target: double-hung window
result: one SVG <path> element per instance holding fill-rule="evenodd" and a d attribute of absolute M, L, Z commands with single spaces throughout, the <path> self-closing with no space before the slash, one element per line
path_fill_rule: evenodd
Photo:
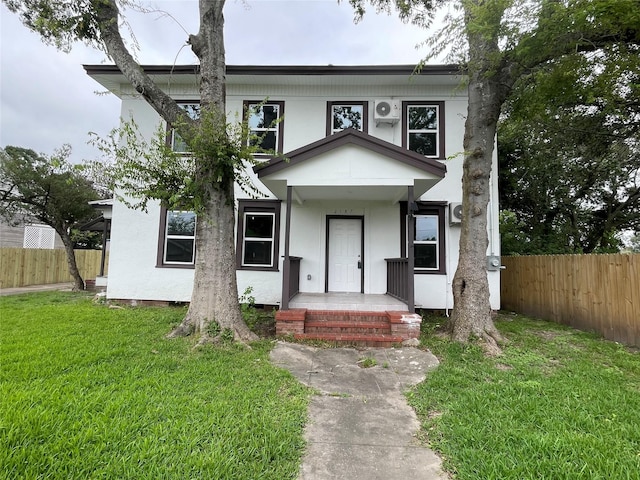
<path fill-rule="evenodd" d="M 440 261 L 438 253 L 438 246 L 441 233 L 439 230 L 439 220 L 438 215 L 417 215 L 414 217 L 415 225 L 414 253 L 414 263 L 415 269 L 424 270 L 438 270 Z"/>
<path fill-rule="evenodd" d="M 445 223 L 446 202 L 427 202 L 417 201 L 414 206 L 412 212 L 408 215 L 406 202 L 401 202 L 400 214 L 401 218 L 401 253 L 403 257 L 407 256 L 409 242 L 407 236 L 409 231 L 408 222 L 412 222 L 414 237 L 413 236 L 414 274 L 446 274 Z"/>
<path fill-rule="evenodd" d="M 251 145 L 259 147 L 264 153 L 277 152 L 282 153 L 283 141 L 283 123 L 282 119 L 284 112 L 284 102 L 271 102 L 245 101 L 243 110 L 248 126 L 251 137 L 249 141 Z"/>
<path fill-rule="evenodd" d="M 161 211 L 161 238 L 160 247 L 158 253 L 158 266 L 191 267 L 194 265 L 195 253 L 196 216 L 194 212 L 169 210 L 163 208 Z"/>
<path fill-rule="evenodd" d="M 187 154 L 189 151 L 188 147 L 185 142 L 176 131 L 174 128 L 170 128 L 169 137 L 170 144 L 174 152 Z M 183 102 L 178 102 L 179 107 L 183 109 L 191 119 L 197 119 L 200 115 L 200 104 L 196 102 Z"/>
<path fill-rule="evenodd" d="M 327 122 L 326 135 L 331 135 L 346 129 L 351 128 L 367 133 L 368 103 L 360 101 L 358 102 L 339 102 L 327 102 Z"/>
<path fill-rule="evenodd" d="M 239 200 L 238 205 L 237 244 L 236 250 L 237 264 L 237 269 L 258 270 L 278 270 L 279 238 L 280 202 L 269 200 Z"/>
<path fill-rule="evenodd" d="M 403 102 L 403 147 L 430 158 L 445 159 L 444 146 L 444 102 Z"/>

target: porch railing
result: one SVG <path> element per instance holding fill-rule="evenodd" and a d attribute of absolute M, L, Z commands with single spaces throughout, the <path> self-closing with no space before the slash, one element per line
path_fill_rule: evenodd
<path fill-rule="evenodd" d="M 408 263 L 408 258 L 389 258 L 385 260 L 387 264 L 387 294 L 404 302 L 408 302 L 409 298 L 409 286 Z"/>
<path fill-rule="evenodd" d="M 300 275 L 300 264 L 302 257 L 291 256 L 289 257 L 290 263 L 290 267 L 289 272 L 290 276 L 289 285 L 289 299 L 293 298 L 297 294 L 299 293 Z"/>

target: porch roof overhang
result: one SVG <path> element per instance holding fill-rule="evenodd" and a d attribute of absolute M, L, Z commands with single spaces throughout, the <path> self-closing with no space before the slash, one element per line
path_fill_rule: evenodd
<path fill-rule="evenodd" d="M 356 130 L 348 129 L 332 135 L 256 166 L 254 170 L 263 184 L 278 198 L 285 199 L 288 185 L 293 187 L 294 200 L 301 203 L 307 200 L 357 200 L 398 202 L 407 199 L 407 186 L 413 186 L 416 199 L 443 179 L 446 173 L 446 166 L 442 163 Z"/>

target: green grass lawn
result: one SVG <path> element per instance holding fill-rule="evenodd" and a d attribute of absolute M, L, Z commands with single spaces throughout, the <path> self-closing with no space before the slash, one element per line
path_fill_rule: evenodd
<path fill-rule="evenodd" d="M 268 359 L 271 342 L 256 342 L 251 350 L 232 345 L 192 349 L 191 339 L 166 340 L 163 336 L 184 316 L 183 308 L 136 308 L 114 309 L 92 303 L 85 295 L 54 292 L 0 298 L 0 479 L 292 479 L 296 477 L 304 445 L 302 435 L 309 393 L 287 373 L 272 366 Z"/>
<path fill-rule="evenodd" d="M 441 365 L 408 395 L 410 403 L 417 411 L 422 421 L 424 438 L 445 458 L 445 467 L 459 479 L 608 479 L 640 479 L 640 353 L 600 338 L 555 324 L 513 315 L 500 315 L 496 323 L 499 329 L 511 342 L 500 357 L 487 358 L 479 347 L 457 345 L 432 335 L 435 323 L 425 323 L 422 340 L 441 361 Z"/>

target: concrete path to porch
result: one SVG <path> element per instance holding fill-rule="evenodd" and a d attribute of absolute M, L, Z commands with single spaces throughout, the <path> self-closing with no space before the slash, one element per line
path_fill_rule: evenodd
<path fill-rule="evenodd" d="M 444 480 L 449 478 L 441 469 L 441 460 L 433 451 L 427 448 L 415 437 L 420 425 L 414 411 L 409 407 L 403 394 L 408 388 L 424 380 L 427 373 L 438 365 L 437 359 L 431 353 L 408 347 L 395 349 L 371 348 L 360 350 L 349 348 L 321 349 L 305 345 L 279 342 L 270 355 L 273 363 L 290 371 L 299 381 L 317 390 L 310 403 L 305 434 L 307 446 L 298 480 L 403 480 L 413 478 L 424 480 Z M 374 358 L 376 365 L 369 368 L 361 368 L 363 358 Z"/>

